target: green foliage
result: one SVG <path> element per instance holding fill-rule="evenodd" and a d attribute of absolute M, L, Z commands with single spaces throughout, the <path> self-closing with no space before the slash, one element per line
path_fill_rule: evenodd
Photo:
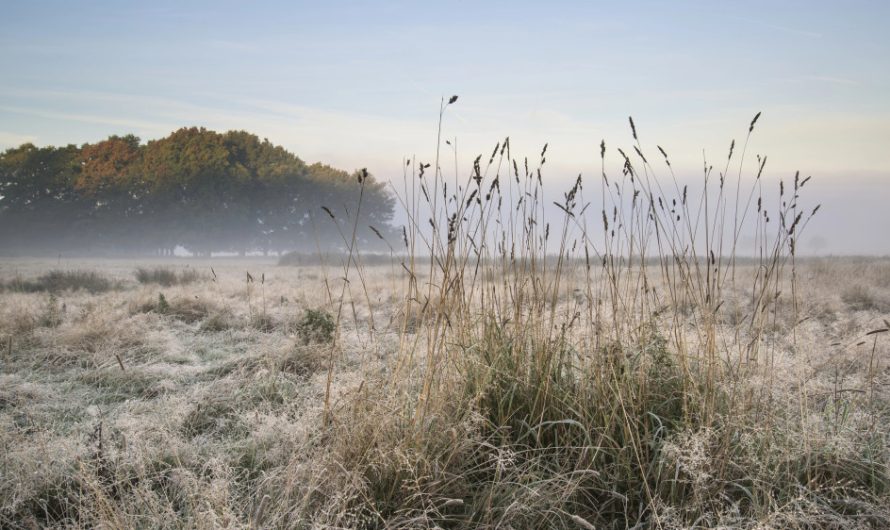
<path fill-rule="evenodd" d="M 183 269 L 178 272 L 172 269 L 165 267 L 146 268 L 140 267 L 135 271 L 135 277 L 140 284 L 158 284 L 164 287 L 189 284 L 194 282 L 202 277 L 195 269 Z"/>
<path fill-rule="evenodd" d="M 116 283 L 94 271 L 69 271 L 53 270 L 32 280 L 27 280 L 16 278 L 4 284 L 0 283 L 0 287 L 6 290 L 22 292 L 45 292 L 58 293 L 64 291 L 71 291 L 84 290 L 92 294 L 105 292 L 117 287 Z"/>
<path fill-rule="evenodd" d="M 169 313 L 171 309 L 170 305 L 167 300 L 163 293 L 159 293 L 158 298 L 157 307 L 156 305 L 157 312 L 161 314 L 165 314 Z"/>
<path fill-rule="evenodd" d="M 112 136 L 98 143 L 77 146 L 37 148 L 29 143 L 0 153 L 0 247 L 5 252 L 134 252 L 150 250 L 168 256 L 178 245 L 198 254 L 213 252 L 284 251 L 299 246 L 314 246 L 320 241 L 330 249 L 344 246 L 337 223 L 315 223 L 312 218 L 324 204 L 338 210 L 339 222 L 358 225 L 358 238 L 364 247 L 386 248 L 369 226 L 394 240 L 391 224 L 395 203 L 383 184 L 370 178 L 363 183 L 361 219 L 352 218 L 345 212 L 356 212 L 361 186 L 353 174 L 317 163 L 309 167 L 296 155 L 244 131 L 216 132 L 194 127 L 178 129 L 166 137 L 143 144 L 134 136 Z"/>
<path fill-rule="evenodd" d="M 45 327 L 58 327 L 62 322 L 62 311 L 59 306 L 58 300 L 55 294 L 51 292 L 48 296 L 43 312 L 38 321 L 39 325 Z"/>
<path fill-rule="evenodd" d="M 335 329 L 335 323 L 332 316 L 324 310 L 307 309 L 297 325 L 297 332 L 299 336 L 305 344 L 318 343 L 329 343 L 333 341 Z"/>

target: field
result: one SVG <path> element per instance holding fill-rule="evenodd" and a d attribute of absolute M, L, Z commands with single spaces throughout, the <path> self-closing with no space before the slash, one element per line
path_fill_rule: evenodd
<path fill-rule="evenodd" d="M 889 33 L 890 0 L 850 2 L 593 2 L 404 2 L 370 2 L 112 2 L 4 2 L 0 22 L 0 401 L 0 529 L 477 530 L 890 530 L 890 104 Z"/>
<path fill-rule="evenodd" d="M 503 379 L 429 392 L 424 369 L 436 326 L 421 323 L 426 310 L 405 298 L 411 278 L 401 266 L 373 265 L 345 284 L 342 266 L 290 267 L 262 261 L 178 260 L 167 262 L 6 260 L 0 263 L 0 339 L 0 527 L 51 527 L 422 527 L 471 525 L 516 528 L 544 525 L 590 528 L 644 519 L 654 526 L 882 527 L 890 522 L 888 468 L 890 401 L 889 335 L 867 332 L 886 328 L 890 302 L 890 260 L 825 257 L 796 264 L 798 308 L 787 302 L 770 311 L 758 362 L 720 353 L 720 374 L 697 382 L 722 388 L 686 390 L 668 374 L 678 365 L 668 339 L 651 333 L 646 359 L 627 359 L 610 366 L 643 371 L 643 389 L 626 387 L 625 376 L 598 371 L 603 391 L 556 377 L 548 384 L 570 386 L 578 401 L 566 399 L 556 387 L 543 406 L 520 385 L 536 378 L 501 365 Z M 565 277 L 556 312 L 570 314 L 589 310 L 584 267 L 573 265 Z M 747 314 L 749 294 L 742 287 L 723 296 L 736 310 L 726 312 L 720 330 L 737 329 L 732 315 Z M 750 286 L 755 266 L 737 265 L 738 285 Z M 604 437 L 579 445 L 570 431 L 576 428 Z M 694 395 L 714 402 L 680 406 L 670 400 Z M 456 366 L 459 377 L 475 378 L 463 360 L 441 359 Z M 611 395 L 613 400 L 579 412 L 574 406 Z M 489 407 L 493 385 L 511 400 Z M 635 391 L 644 401 L 613 405 Z M 519 434 L 521 409 L 531 433 Z M 465 398 L 474 403 L 472 414 L 457 401 Z M 536 457 L 534 452 L 557 447 L 553 455 Z"/>
<path fill-rule="evenodd" d="M 801 198 L 809 177 L 774 183 L 761 178 L 766 159 L 758 156 L 755 176 L 743 177 L 745 141 L 735 178 L 730 176 L 736 142 L 731 143 L 723 172 L 707 168 L 698 187 L 677 179 L 662 148 L 667 175 L 651 166 L 638 143 L 617 179 L 605 172 L 606 143 L 600 145 L 603 169 L 592 200 L 580 174 L 553 209 L 542 188 L 546 146 L 536 167 L 513 157 L 507 139 L 460 184 L 416 161 L 408 161 L 399 202 L 408 221 L 397 242 L 370 227 L 391 251 L 388 255 L 361 253 L 362 209 L 368 178 L 360 172 L 354 208 L 320 208 L 342 254 L 270 261 L 209 259 L 145 261 L 0 261 L 0 338 L 2 342 L 0 524 L 11 527 L 200 528 L 889 528 L 890 516 L 890 260 L 875 258 L 803 258 L 797 244 L 820 207 Z"/>

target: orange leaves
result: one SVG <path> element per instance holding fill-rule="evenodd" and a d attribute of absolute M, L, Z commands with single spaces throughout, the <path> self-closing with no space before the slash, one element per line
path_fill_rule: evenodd
<path fill-rule="evenodd" d="M 81 171 L 75 180 L 74 185 L 77 190 L 88 195 L 93 195 L 110 188 L 124 188 L 128 186 L 130 177 L 140 161 L 141 157 L 141 152 L 138 138 L 132 135 L 123 137 L 113 136 L 102 142 L 84 145 L 81 151 Z"/>

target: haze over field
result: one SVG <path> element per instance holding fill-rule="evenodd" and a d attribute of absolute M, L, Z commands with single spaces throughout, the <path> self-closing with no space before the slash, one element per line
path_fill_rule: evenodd
<path fill-rule="evenodd" d="M 411 2 L 211 3 L 27 2 L 4 6 L 0 32 L 0 150 L 31 141 L 39 146 L 96 143 L 113 134 L 134 134 L 146 141 L 160 138 L 183 126 L 204 126 L 217 131 L 246 130 L 285 148 L 309 163 L 318 161 L 348 171 L 364 167 L 381 180 L 400 180 L 405 156 L 427 161 L 434 156 L 438 104 L 442 95 L 461 94 L 460 104 L 448 110 L 443 137 L 457 140 L 461 176 L 470 174 L 472 160 L 509 135 L 514 153 L 534 158 L 548 141 L 548 192 L 558 196 L 580 172 L 593 181 L 599 177 L 598 142 L 606 139 L 612 173 L 620 172 L 622 160 L 613 148 L 632 145 L 626 116 L 635 116 L 644 149 L 666 148 L 681 178 L 699 179 L 704 158 L 721 168 L 731 140 L 742 141 L 752 115 L 764 112 L 749 148 L 747 172 L 753 174 L 753 153 L 770 156 L 764 180 L 775 186 L 798 170 L 813 177 L 807 200 L 825 204 L 801 243 L 801 253 L 887 254 L 890 250 L 890 232 L 877 229 L 890 223 L 890 110 L 890 40 L 883 26 L 890 14 L 886 1 L 830 2 L 662 3 L 513 2 L 416 4 Z"/>
<path fill-rule="evenodd" d="M 24 1 L 0 9 L 0 522 L 0 528 L 487 529 L 890 529 L 890 230 L 890 47 L 888 2 L 405 2 L 105 2 Z"/>

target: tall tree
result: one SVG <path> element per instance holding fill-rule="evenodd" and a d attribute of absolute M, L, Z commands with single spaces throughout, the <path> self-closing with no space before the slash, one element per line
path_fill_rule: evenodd
<path fill-rule="evenodd" d="M 80 171 L 74 181 L 75 190 L 86 200 L 90 201 L 89 216 L 89 228 L 95 235 L 93 242 L 94 246 L 105 251 L 134 251 L 145 246 L 144 239 L 135 235 L 144 233 L 140 228 L 150 229 L 145 223 L 144 206 L 147 190 L 140 173 L 142 154 L 142 148 L 138 137 L 128 135 L 124 137 L 114 136 L 95 144 L 85 144 L 80 151 Z"/>
<path fill-rule="evenodd" d="M 0 240 L 4 245 L 31 250 L 41 247 L 50 252 L 66 250 L 81 243 L 83 234 L 78 231 L 78 226 L 83 219 L 84 203 L 74 189 L 73 182 L 79 170 L 77 146 L 39 148 L 29 143 L 5 152 L 0 156 L 0 209 L 4 220 L 0 225 Z"/>

